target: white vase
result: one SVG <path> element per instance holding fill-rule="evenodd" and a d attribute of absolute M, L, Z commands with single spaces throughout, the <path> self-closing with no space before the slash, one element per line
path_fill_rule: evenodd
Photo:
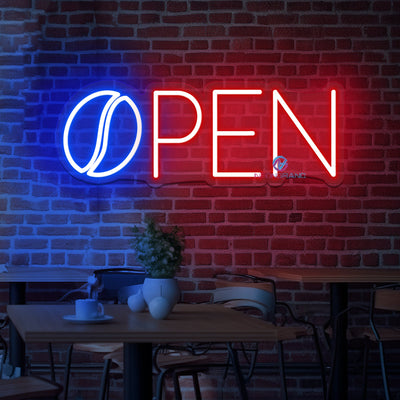
<path fill-rule="evenodd" d="M 170 305 L 170 312 L 173 308 L 178 301 L 180 296 L 180 292 L 178 284 L 176 278 L 168 278 L 164 279 L 160 278 L 145 278 L 142 290 L 145 301 L 149 305 L 152 300 L 157 297 L 162 297 L 166 299 Z"/>

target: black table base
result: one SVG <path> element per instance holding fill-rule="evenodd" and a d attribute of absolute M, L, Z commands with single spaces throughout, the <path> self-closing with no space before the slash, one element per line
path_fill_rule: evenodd
<path fill-rule="evenodd" d="M 10 363 L 13 367 L 17 367 L 21 368 L 21 375 L 25 375 L 25 344 L 18 332 L 10 320 L 9 326 L 10 356 Z M 26 304 L 26 283 L 22 282 L 10 282 L 9 285 L 9 304 Z"/>
<path fill-rule="evenodd" d="M 152 345 L 148 343 L 142 343 L 138 344 L 132 343 L 124 343 L 124 400 L 152 400 Z"/>

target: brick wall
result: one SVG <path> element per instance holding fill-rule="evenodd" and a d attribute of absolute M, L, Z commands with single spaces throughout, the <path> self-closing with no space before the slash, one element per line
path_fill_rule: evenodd
<path fill-rule="evenodd" d="M 399 229 L 400 215 L 399 165 L 400 147 L 400 54 L 399 3 L 394 1 L 93 1 L 0 0 L 0 138 L 0 219 L 0 263 L 9 265 L 58 266 L 128 266 L 137 264 L 129 245 L 132 225 L 141 223 L 146 216 L 153 216 L 162 224 L 178 224 L 184 229 L 187 239 L 185 261 L 180 280 L 185 300 L 207 300 L 213 285 L 211 277 L 217 271 L 270 266 L 398 267 L 400 251 Z M 205 180 L 210 174 L 210 150 L 205 150 L 210 140 L 210 86 L 216 85 L 263 89 L 265 96 L 250 109 L 233 107 L 225 116 L 241 126 L 247 124 L 246 115 L 252 114 L 251 123 L 270 147 L 270 98 L 273 85 L 280 88 L 299 117 L 304 117 L 306 126 L 326 134 L 321 118 L 326 115 L 326 97 L 330 88 L 338 88 L 338 125 L 340 181 L 326 183 L 317 178 L 289 179 L 276 185 L 267 180 L 262 184 L 224 185 L 196 180 L 157 187 L 128 179 L 97 185 L 73 178 L 64 168 L 59 158 L 57 124 L 65 104 L 84 87 L 106 80 L 128 85 L 146 96 L 154 85 L 165 88 L 172 82 L 192 89 L 204 102 L 205 123 L 202 132 L 204 143 L 193 150 L 184 146 L 169 157 L 180 160 L 178 165 L 164 165 L 176 180 L 176 169 L 183 164 L 185 173 L 193 167 Z M 311 301 L 327 308 L 327 288 L 322 285 L 301 287 L 293 284 L 281 284 L 283 298 L 306 304 Z M 232 147 L 224 167 L 230 168 L 238 162 L 264 156 L 254 153 L 256 146 L 242 148 L 240 141 Z M 7 298 L 5 286 L 1 294 L 3 308 Z M 272 162 L 268 147 L 267 162 Z"/>

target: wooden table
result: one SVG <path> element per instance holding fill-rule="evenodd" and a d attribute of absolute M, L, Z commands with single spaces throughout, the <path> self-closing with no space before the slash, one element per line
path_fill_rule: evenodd
<path fill-rule="evenodd" d="M 56 282 L 81 283 L 87 282 L 88 277 L 92 271 L 88 269 L 69 268 L 59 267 L 34 267 L 12 266 L 7 268 L 7 272 L 0 273 L 0 283 L 4 282 L 9 284 L 9 304 L 25 304 L 26 300 L 26 283 L 52 283 Z M 13 366 L 20 367 L 23 371 L 25 364 L 25 349 L 21 338 L 13 325 L 14 324 L 10 324 L 10 361 Z"/>
<path fill-rule="evenodd" d="M 99 325 L 88 325 L 74 324 L 66 321 L 61 317 L 74 313 L 74 307 L 67 305 L 8 305 L 9 316 L 25 342 L 51 342 L 55 343 L 88 342 L 124 342 L 124 400 L 152 400 L 152 344 L 178 342 L 235 342 L 246 341 L 253 342 L 282 340 L 293 337 L 297 328 L 292 327 L 278 328 L 272 324 L 264 321 L 224 307 L 220 305 L 196 305 L 178 304 L 167 320 L 157 320 L 152 318 L 149 313 L 132 313 L 126 305 L 105 305 L 105 314 L 114 317 L 112 321 Z"/>
<path fill-rule="evenodd" d="M 372 269 L 364 268 L 261 268 L 257 269 L 249 269 L 248 273 L 255 276 L 307 283 L 330 283 L 330 290 L 331 318 L 334 318 L 338 313 L 347 308 L 348 304 L 348 284 L 359 283 L 379 284 L 400 282 L 400 268 L 376 268 Z M 339 350 L 337 355 L 335 368 L 333 372 L 332 389 L 332 399 L 339 400 L 347 400 L 348 396 L 347 341 L 346 337 L 347 325 L 347 319 L 343 318 L 342 323 L 338 324 L 337 332 L 334 332 L 335 347 Z"/>

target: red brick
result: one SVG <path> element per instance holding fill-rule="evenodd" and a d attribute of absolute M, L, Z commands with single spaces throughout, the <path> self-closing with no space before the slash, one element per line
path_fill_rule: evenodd
<path fill-rule="evenodd" d="M 333 227 L 328 225 L 321 225 L 317 226 L 311 225 L 307 225 L 309 226 L 297 226 L 296 229 L 296 235 L 303 236 L 333 236 L 333 231 L 334 233 Z"/>
<path fill-rule="evenodd" d="M 199 249 L 228 249 L 229 247 L 229 241 L 225 239 L 200 239 L 199 242 Z"/>
<path fill-rule="evenodd" d="M 277 239 L 272 239 L 271 242 L 271 250 L 304 250 L 304 242 L 302 239 L 284 238 L 281 238 Z"/>
<path fill-rule="evenodd" d="M 293 254 L 277 254 L 275 258 L 275 262 L 276 266 L 291 266 L 296 265 L 296 256 Z"/>
<path fill-rule="evenodd" d="M 216 235 L 215 234 L 215 230 L 214 226 L 210 225 L 185 225 L 182 227 L 184 233 L 186 237 L 192 236 L 197 237 L 206 236 L 204 237 Z"/>
<path fill-rule="evenodd" d="M 294 227 L 290 225 L 277 225 L 275 228 L 275 234 L 278 236 L 292 236 L 294 233 Z M 272 235 L 272 232 L 271 233 Z"/>
<path fill-rule="evenodd" d="M 187 2 L 185 1 L 169 1 L 167 4 L 167 11 L 172 12 L 183 12 L 187 11 Z"/>
<path fill-rule="evenodd" d="M 324 250 L 326 246 L 326 242 L 325 239 L 309 239 L 305 240 L 305 249 L 308 250 Z"/>
<path fill-rule="evenodd" d="M 252 239 L 235 239 L 233 243 L 235 249 L 253 249 L 257 250 L 264 249 L 264 250 L 268 248 L 268 239 L 260 239 L 254 238 Z"/>
<path fill-rule="evenodd" d="M 342 255 L 340 258 L 340 262 L 343 267 L 356 267 L 360 265 L 361 260 L 361 256 L 359 255 Z"/>
<path fill-rule="evenodd" d="M 258 210 L 292 210 L 293 208 L 293 201 L 291 200 L 256 200 L 255 204 L 255 208 Z"/>
<path fill-rule="evenodd" d="M 201 38 L 208 37 L 215 37 L 224 36 L 225 34 L 225 28 L 222 26 L 187 26 L 189 27 L 184 27 L 184 37 L 203 37 Z"/>
<path fill-rule="evenodd" d="M 316 265 L 317 263 L 317 255 L 315 254 L 301 254 L 300 257 L 300 264 L 303 265 Z"/>
<path fill-rule="evenodd" d="M 320 257 L 320 262 L 321 266 L 330 267 L 336 267 L 338 264 L 338 256 L 333 254 L 332 255 L 328 254 L 321 254 Z"/>
<path fill-rule="evenodd" d="M 218 254 L 220 253 L 215 253 L 213 258 L 214 260 L 214 265 L 219 266 L 231 266 L 232 264 L 232 254 L 228 253 Z"/>
<path fill-rule="evenodd" d="M 239 200 L 215 200 L 215 209 L 218 210 L 249 210 L 253 208 L 253 201 L 251 200 L 241 200 L 237 199 Z"/>
<path fill-rule="evenodd" d="M 363 257 L 363 264 L 368 267 L 375 267 L 379 266 L 379 255 L 375 253 L 371 253 L 373 254 L 364 254 Z"/>
<path fill-rule="evenodd" d="M 204 209 L 211 209 L 211 202 L 208 200 L 176 200 L 175 203 L 175 209 L 178 210 L 187 209 L 185 210 Z"/>
<path fill-rule="evenodd" d="M 344 250 L 346 244 L 345 240 L 333 239 L 329 239 L 327 242 L 327 249 L 330 250 Z"/>
<path fill-rule="evenodd" d="M 375 209 L 379 210 L 380 209 L 386 209 L 390 210 L 394 209 L 398 209 L 398 200 L 390 200 L 383 199 L 379 200 L 365 200 L 363 203 L 363 207 L 367 209 Z"/>
<path fill-rule="evenodd" d="M 223 54 L 221 53 L 212 53 L 214 54 L 200 52 L 202 53 L 186 53 L 185 56 L 185 61 L 191 63 L 212 63 L 219 62 L 223 61 Z"/>
<path fill-rule="evenodd" d="M 138 209 L 143 209 L 147 210 L 151 209 L 158 210 L 166 210 L 171 209 L 172 205 L 172 201 L 170 200 L 138 200 L 134 202 L 135 204 L 135 208 Z"/>
<path fill-rule="evenodd" d="M 199 24 L 203 23 L 203 24 L 207 22 L 207 15 L 205 14 L 185 14 L 181 15 L 173 15 L 163 16 L 162 21 L 166 24 L 178 24 L 182 25 L 189 24 Z"/>
<path fill-rule="evenodd" d="M 287 215 L 283 213 L 269 213 L 268 217 L 268 221 L 271 223 L 278 223 L 287 222 Z"/>
<path fill-rule="evenodd" d="M 247 224 L 256 223 L 261 223 L 265 222 L 265 214 L 263 213 L 229 213 L 228 216 L 228 222 L 239 223 L 249 223 Z"/>
<path fill-rule="evenodd" d="M 362 227 L 342 226 L 337 226 L 339 227 L 335 227 L 335 236 L 338 237 L 347 237 L 360 236 L 364 236 L 366 230 Z"/>
<path fill-rule="evenodd" d="M 399 236 L 400 234 L 400 226 L 397 227 L 393 226 L 369 226 L 368 229 L 368 235 L 373 236 Z"/>
<path fill-rule="evenodd" d="M 285 7 L 285 2 L 283 1 L 266 1 L 259 0 L 255 1 L 250 1 L 247 3 L 247 7 L 249 11 L 264 12 L 280 11 L 279 10 L 283 11 Z"/>
<path fill-rule="evenodd" d="M 399 264 L 399 255 L 397 254 L 383 254 L 383 265 L 386 266 L 396 266 L 396 268 Z"/>
<path fill-rule="evenodd" d="M 141 9 L 149 11 L 149 10 L 154 11 L 164 11 L 165 7 L 165 2 L 163 1 L 142 1 L 141 4 Z"/>
<path fill-rule="evenodd" d="M 336 200 L 297 200 L 296 202 L 298 210 L 335 210 L 336 208 Z"/>
<path fill-rule="evenodd" d="M 234 261 L 235 265 L 246 265 L 251 266 L 252 264 L 252 255 L 248 253 L 238 253 L 240 254 L 235 253 L 234 257 Z"/>
<path fill-rule="evenodd" d="M 254 265 L 257 266 L 270 266 L 272 263 L 272 254 L 264 251 L 261 253 L 255 253 L 254 256 Z"/>
<path fill-rule="evenodd" d="M 212 261 L 212 255 L 209 253 L 196 253 L 195 256 L 195 264 L 200 266 L 203 265 L 211 265 Z"/>
<path fill-rule="evenodd" d="M 138 38 L 139 37 L 147 37 L 145 38 L 161 37 L 166 38 L 177 37 L 179 33 L 179 29 L 178 27 L 168 26 L 164 26 L 162 27 L 140 28 L 137 31 Z M 132 36 L 132 34 L 118 34 L 118 36 Z M 123 29 L 127 29 L 125 28 L 120 28 Z"/>

